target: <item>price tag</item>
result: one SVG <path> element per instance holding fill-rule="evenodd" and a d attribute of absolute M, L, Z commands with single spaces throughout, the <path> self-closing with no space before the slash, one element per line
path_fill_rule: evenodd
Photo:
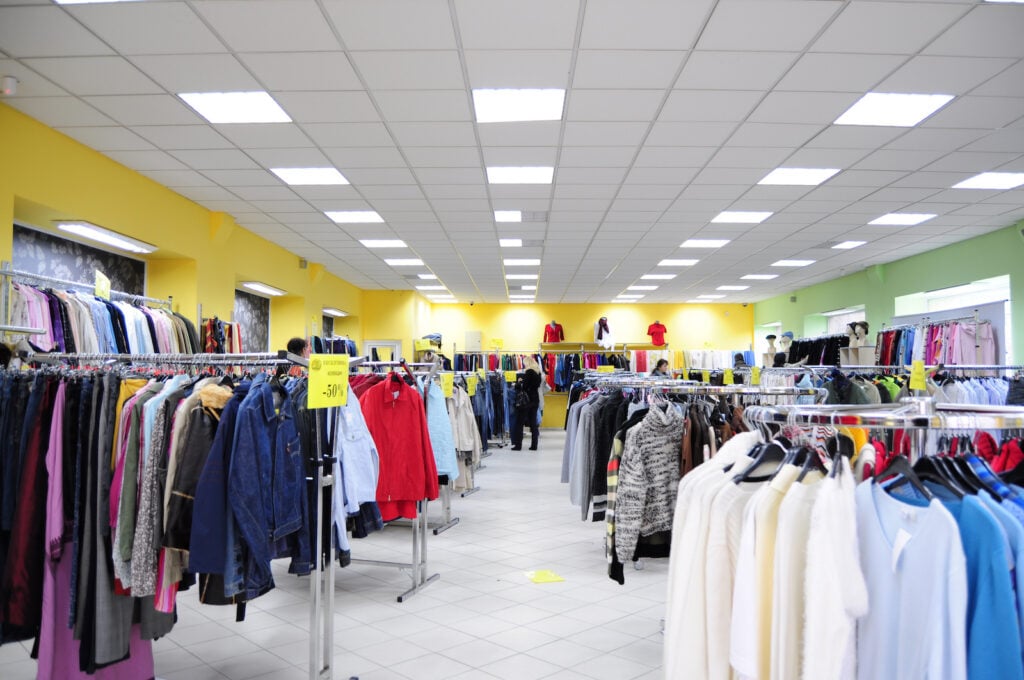
<path fill-rule="evenodd" d="M 312 354 L 309 358 L 309 376 L 307 392 L 307 407 L 311 409 L 344 406 L 347 402 L 349 383 L 349 361 L 350 357 L 346 354 Z"/>
<path fill-rule="evenodd" d="M 912 362 L 910 382 L 909 388 L 913 390 L 926 390 L 927 388 L 925 377 L 925 368 L 923 360 L 916 360 Z"/>
<path fill-rule="evenodd" d="M 734 384 L 734 375 L 732 369 L 725 369 L 723 372 L 723 385 L 730 385 Z"/>
<path fill-rule="evenodd" d="M 414 339 L 414 349 L 416 352 L 423 351 L 428 351 L 432 349 L 432 346 L 429 339 Z"/>
<path fill-rule="evenodd" d="M 486 369 L 482 368 L 477 368 L 479 369 L 476 369 L 477 374 L 482 378 L 486 378 Z"/>
<path fill-rule="evenodd" d="M 494 338 L 490 340 L 490 346 L 495 349 L 499 350 L 503 349 L 503 338 Z"/>
<path fill-rule="evenodd" d="M 599 365 L 596 369 L 598 373 L 614 373 L 615 367 L 611 365 Z"/>
<path fill-rule="evenodd" d="M 708 384 L 706 383 L 710 383 L 710 371 L 708 370 L 703 370 L 702 373 L 702 382 Z"/>
<path fill-rule="evenodd" d="M 477 391 L 477 387 L 479 378 L 475 375 L 470 375 L 466 377 L 466 385 L 467 393 L 470 397 L 475 396 Z"/>
<path fill-rule="evenodd" d="M 516 371 L 504 371 L 505 379 L 507 383 L 515 383 L 517 378 Z"/>
<path fill-rule="evenodd" d="M 756 366 L 751 368 L 751 385 L 760 385 L 761 368 Z"/>
<path fill-rule="evenodd" d="M 109 278 L 105 276 L 102 272 L 96 269 L 95 276 L 95 296 L 106 300 L 110 299 L 111 286 Z"/>
<path fill-rule="evenodd" d="M 440 379 L 442 391 L 445 398 L 450 398 L 453 396 L 454 382 L 454 374 L 450 373 L 440 373 Z"/>

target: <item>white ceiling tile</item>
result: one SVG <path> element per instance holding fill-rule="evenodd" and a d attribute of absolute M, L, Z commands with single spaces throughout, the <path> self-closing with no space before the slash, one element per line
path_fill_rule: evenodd
<path fill-rule="evenodd" d="M 605 89 L 650 89 L 665 88 L 671 86 L 685 53 L 673 51 L 642 51 L 580 50 L 572 84 L 574 88 Z"/>
<path fill-rule="evenodd" d="M 567 87 L 571 56 L 571 52 L 567 50 L 465 50 L 464 54 L 470 85 L 474 89 L 489 88 L 558 88 L 563 89 Z"/>
<path fill-rule="evenodd" d="M 557 145 L 560 133 L 561 123 L 557 121 L 549 122 L 515 123 L 493 123 L 481 124 L 477 126 L 481 144 L 485 146 L 538 146 Z"/>
<path fill-rule="evenodd" d="M 24 63 L 71 93 L 78 95 L 119 94 L 139 94 L 162 93 L 162 89 L 125 59 L 117 56 L 98 56 L 94 57 L 43 58 L 26 59 Z"/>
<path fill-rule="evenodd" d="M 571 122 L 576 121 L 649 121 L 654 116 L 664 97 L 663 90 L 577 90 L 572 91 L 569 96 L 567 120 Z"/>
<path fill-rule="evenodd" d="M 602 212 L 608 209 L 611 202 L 611 198 L 591 199 L 567 198 L 555 199 L 552 201 L 551 210 L 560 214 L 568 212 L 593 211 L 597 211 Z"/>
<path fill-rule="evenodd" d="M 726 140 L 736 127 L 734 123 L 690 122 L 670 122 L 660 121 L 655 123 L 647 139 L 647 144 L 654 146 L 718 146 Z"/>
<path fill-rule="evenodd" d="M 744 120 L 750 112 L 763 96 L 762 92 L 754 91 L 673 90 L 670 94 L 658 117 L 659 121 L 698 121 L 711 122 Z"/>
<path fill-rule="evenodd" d="M 711 18 L 701 35 L 698 45 L 699 49 L 714 50 L 737 50 L 796 51 L 803 50 L 829 20 L 844 5 L 836 1 L 802 2 L 798 0 L 720 0 Z"/>
<path fill-rule="evenodd" d="M 347 48 L 351 50 L 370 49 L 454 49 L 456 44 L 448 4 L 445 0 L 327 0 L 324 4 L 328 14 L 333 20 Z"/>
<path fill-rule="evenodd" d="M 1019 118 L 1021 111 L 1024 111 L 1024 98 L 986 97 L 969 95 L 955 100 L 923 122 L 922 126 L 941 128 L 945 127 L 962 128 L 994 129 L 1006 126 Z"/>
<path fill-rule="evenodd" d="M 0 48 L 5 54 L 17 58 L 25 57 L 107 55 L 113 53 L 109 47 L 58 6 L 27 6 L 23 7 L 0 7 Z"/>
<path fill-rule="evenodd" d="M 715 153 L 716 147 L 658 147 L 646 145 L 640 151 L 634 165 L 638 167 L 645 167 L 662 168 L 666 167 L 689 168 L 698 168 L 706 163 Z"/>
<path fill-rule="evenodd" d="M 1024 34 L 1024 15 L 1019 8 L 1011 6 L 1006 7 L 978 5 L 970 12 L 925 49 L 925 53 L 941 55 L 1007 57 L 1024 57 L 1024 48 L 1019 37 Z"/>
<path fill-rule="evenodd" d="M 387 147 L 361 147 L 339 148 L 323 148 L 324 153 L 344 175 L 351 168 L 400 168 L 405 166 L 405 162 L 397 148 L 391 146 Z"/>
<path fill-rule="evenodd" d="M 906 174 L 902 177 L 889 180 L 894 186 L 899 187 L 944 189 L 949 187 L 964 178 L 962 172 L 951 172 L 920 171 Z M 963 192 L 959 190 L 961 201 L 964 197 Z"/>
<path fill-rule="evenodd" d="M 90 96 L 83 99 L 122 124 L 130 126 L 143 125 L 183 125 L 200 123 L 204 121 L 177 98 L 169 95 L 118 95 L 114 96 Z"/>
<path fill-rule="evenodd" d="M 247 65 L 268 89 L 276 92 L 289 91 L 361 90 L 362 86 L 346 55 L 342 52 L 256 53 L 240 54 L 239 58 Z"/>
<path fill-rule="evenodd" d="M 387 198 L 424 198 L 424 195 L 418 186 L 409 184 L 407 185 L 360 185 L 357 192 L 368 200 Z M 308 197 L 306 191 L 296 191 L 304 197 Z"/>
<path fill-rule="evenodd" d="M 371 122 L 381 120 L 366 92 L 356 91 L 348 92 L 276 92 L 273 97 L 296 123 L 331 123 L 354 122 Z"/>
<path fill-rule="evenodd" d="M 886 148 L 899 149 L 952 151 L 966 145 L 975 140 L 983 140 L 986 131 L 973 129 L 933 128 L 917 128 L 907 132 L 888 144 Z"/>
<path fill-rule="evenodd" d="M 357 191 L 354 187 L 345 185 L 317 186 L 299 186 L 291 187 L 290 191 L 302 198 L 307 200 L 340 199 L 353 200 L 358 199 L 363 192 Z"/>
<path fill-rule="evenodd" d="M 1008 69 L 977 88 L 971 94 L 990 96 L 1024 96 L 1024 61 L 1020 61 L 1014 66 Z"/>
<path fill-rule="evenodd" d="M 499 0 L 454 0 L 463 46 L 467 49 L 571 49 L 574 43 L 579 6 L 575 0 L 521 0 L 512 4 Z"/>
<path fill-rule="evenodd" d="M 256 3 L 245 0 L 195 0 L 192 5 L 235 52 L 267 52 L 331 51 L 341 48 L 314 0 L 262 0 Z"/>
<path fill-rule="evenodd" d="M 962 151 L 951 153 L 923 168 L 924 171 L 933 172 L 953 172 L 976 173 L 991 170 L 1016 158 L 1019 154 L 1011 153 L 985 152 L 975 152 Z"/>
<path fill-rule="evenodd" d="M 142 150 L 144 151 L 127 150 L 129 151 L 108 151 L 105 155 L 130 168 L 137 170 L 182 170 L 187 169 L 185 165 L 170 155 L 162 151 Z"/>
<path fill-rule="evenodd" d="M 866 187 L 876 188 L 895 182 L 908 174 L 904 171 L 868 170 L 847 170 L 829 180 L 829 184 L 833 186 Z"/>
<path fill-rule="evenodd" d="M 861 97 L 852 93 L 810 92 L 770 92 L 747 119 L 752 122 L 777 123 L 811 123 L 828 124 L 835 120 L 847 109 Z"/>
<path fill-rule="evenodd" d="M 611 184 L 573 185 L 566 185 L 562 184 L 555 187 L 554 194 L 556 198 L 610 198 L 614 196 L 618 189 L 618 185 Z"/>
<path fill-rule="evenodd" d="M 484 180 L 484 173 L 482 168 L 417 168 L 416 175 L 422 184 L 482 184 Z"/>
<path fill-rule="evenodd" d="M 125 55 L 144 54 L 165 54 L 214 53 L 226 51 L 223 44 L 184 2 L 139 2 L 133 3 L 75 5 L 66 8 L 69 12 L 120 53 Z"/>
<path fill-rule="evenodd" d="M 547 198 L 551 193 L 551 187 L 547 185 L 510 185 L 491 185 L 489 188 L 490 195 L 496 201 L 504 199 L 529 198 L 534 199 Z"/>
<path fill-rule="evenodd" d="M 823 130 L 811 140 L 807 142 L 807 146 L 813 147 L 836 148 L 872 149 L 885 145 L 904 132 L 903 128 L 867 126 L 838 126 L 832 125 Z"/>
<path fill-rule="evenodd" d="M 357 187 L 363 184 L 381 185 L 392 184 L 402 185 L 416 183 L 416 179 L 408 169 L 404 168 L 346 168 L 344 172 L 347 179 Z"/>
<path fill-rule="evenodd" d="M 994 131 L 964 146 L 964 150 L 977 151 L 1002 151 L 1024 153 L 1024 127 L 1019 128 L 1008 128 Z M 948 132 L 946 129 L 941 132 Z"/>
<path fill-rule="evenodd" d="M 839 16 L 813 45 L 813 51 L 888 54 L 914 54 L 931 41 L 965 12 L 965 8 L 959 5 L 917 2 L 857 2 L 848 4 Z M 871 40 L 864 40 L 867 35 L 871 36 Z"/>
<path fill-rule="evenodd" d="M 588 184 L 592 183 L 603 184 L 612 184 L 621 182 L 626 173 L 626 168 L 557 168 L 556 173 L 556 182 L 570 184 Z"/>
<path fill-rule="evenodd" d="M 145 150 L 154 149 L 154 146 L 144 139 L 130 130 L 119 127 L 103 126 L 105 127 L 72 127 L 56 128 L 62 133 L 69 136 L 90 147 L 100 151 L 127 150 Z"/>
<path fill-rule="evenodd" d="M 385 117 L 390 121 L 471 121 L 468 94 L 462 90 L 406 91 L 392 90 L 394 91 L 378 91 L 373 94 Z"/>
<path fill-rule="evenodd" d="M 564 146 L 636 146 L 641 142 L 648 127 L 647 122 L 566 122 L 563 142 Z"/>
<path fill-rule="evenodd" d="M 750 147 L 759 147 L 763 146 L 774 147 L 783 146 L 798 147 L 806 143 L 821 131 L 821 125 L 747 122 L 739 126 L 729 139 L 729 146 Z"/>
<path fill-rule="evenodd" d="M 682 3 L 671 0 L 636 0 L 627 4 L 612 0 L 588 0 L 580 42 L 581 49 L 655 49 L 670 50 L 689 49 L 692 45 L 712 3 L 708 0 L 702 0 Z"/>
<path fill-rule="evenodd" d="M 778 89 L 785 91 L 825 91 L 862 93 L 870 89 L 905 61 L 905 57 L 883 54 L 847 54 L 809 53 L 802 55 L 779 83 Z"/>
<path fill-rule="evenodd" d="M 53 127 L 66 126 L 113 125 L 115 122 L 87 103 L 74 97 L 29 97 L 13 98 L 6 101 L 10 106 L 17 109 L 43 123 Z"/>
<path fill-rule="evenodd" d="M 709 167 L 756 168 L 766 168 L 771 169 L 782 164 L 783 160 L 791 154 L 792 149 L 775 147 L 756 147 L 752 148 L 738 147 L 722 147 L 708 163 Z"/>
<path fill-rule="evenodd" d="M 236 186 L 280 186 L 280 179 L 263 169 L 251 169 L 227 170 L 211 169 L 203 170 L 202 174 L 217 183 L 228 188 Z"/>
<path fill-rule="evenodd" d="M 476 147 L 476 139 L 473 124 L 468 122 L 396 122 L 391 125 L 391 130 L 397 142 L 404 147 L 433 146 Z"/>
<path fill-rule="evenodd" d="M 630 171 L 625 181 L 626 185 L 669 185 L 678 189 L 688 184 L 699 171 L 699 168 L 677 167 L 640 167 L 634 166 Z"/>
<path fill-rule="evenodd" d="M 321 147 L 356 147 L 363 146 L 370 147 L 393 146 L 393 141 L 382 123 L 312 123 L 303 125 L 302 129 Z"/>
<path fill-rule="evenodd" d="M 786 167 L 823 168 L 849 168 L 868 153 L 866 150 L 856 149 L 801 148 L 795 151 L 780 165 Z"/>
<path fill-rule="evenodd" d="M 488 166 L 521 166 L 525 167 L 548 166 L 554 166 L 556 159 L 557 148 L 553 147 L 484 147 L 483 152 L 484 163 Z M 566 151 L 563 149 L 563 162 Z"/>
<path fill-rule="evenodd" d="M 192 54 L 180 55 L 133 56 L 132 61 L 157 82 L 172 93 L 232 91 L 250 91 L 263 89 L 260 85 L 238 61 L 234 56 L 225 54 Z"/>
<path fill-rule="evenodd" d="M 405 156 L 408 158 L 410 166 L 417 168 L 423 167 L 442 168 L 480 168 L 481 162 L 479 151 L 473 147 L 410 147 L 404 149 Z"/>
<path fill-rule="evenodd" d="M 460 60 L 457 51 L 421 51 L 407 50 L 388 52 L 349 52 L 350 57 L 370 88 L 376 90 L 433 90 L 456 89 L 465 87 Z"/>
<path fill-rule="evenodd" d="M 148 170 L 141 173 L 146 176 L 163 185 L 171 188 L 182 187 L 213 186 L 216 183 L 197 172 L 192 170 Z"/>
<path fill-rule="evenodd" d="M 675 87 L 682 89 L 707 90 L 764 90 L 772 87 L 775 83 L 797 58 L 798 53 L 694 51 L 691 55 Z"/>
<path fill-rule="evenodd" d="M 257 164 L 250 158 L 242 152 L 237 150 L 177 150 L 171 153 L 177 159 L 191 167 L 198 170 L 224 170 L 257 169 Z"/>
<path fill-rule="evenodd" d="M 248 155 L 261 165 L 267 168 L 327 167 L 332 164 L 318 148 L 296 148 L 286 147 L 284 148 L 271 148 L 265 149 L 253 148 L 247 149 Z"/>
<path fill-rule="evenodd" d="M 917 171 L 936 160 L 944 155 L 945 151 L 925 150 L 920 151 L 910 150 L 882 149 L 870 154 L 851 167 L 856 169 L 871 170 L 896 170 Z"/>
<path fill-rule="evenodd" d="M 586 147 L 564 148 L 559 159 L 559 167 L 620 167 L 629 165 L 637 151 L 635 146 L 620 147 L 616 146 L 595 146 L 593 147 Z"/>
<path fill-rule="evenodd" d="M 297 125 L 289 123 L 275 123 L 273 124 L 227 124 L 214 126 L 221 134 L 243 149 L 290 148 L 300 148 L 313 146 L 313 144 Z"/>
<path fill-rule="evenodd" d="M 177 192 L 186 197 L 194 201 L 215 200 L 236 200 L 240 197 L 225 189 L 218 187 L 184 187 L 178 189 Z"/>
<path fill-rule="evenodd" d="M 960 58 L 940 56 L 919 56 L 913 58 L 879 85 L 876 91 L 889 92 L 939 93 L 958 95 L 964 94 L 1007 68 L 1014 63 L 1014 59 L 984 58 Z"/>
<path fill-rule="evenodd" d="M 136 133 L 162 149 L 207 149 L 230 148 L 234 146 L 209 125 L 162 125 L 160 126 L 140 126 L 132 128 Z"/>

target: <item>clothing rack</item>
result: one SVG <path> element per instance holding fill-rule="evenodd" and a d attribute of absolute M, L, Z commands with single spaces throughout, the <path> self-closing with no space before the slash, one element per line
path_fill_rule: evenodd
<path fill-rule="evenodd" d="M 95 282 L 81 282 L 62 279 L 19 270 L 12 269 L 9 262 L 4 261 L 0 266 L 0 278 L 18 279 L 26 282 L 47 283 L 63 286 L 91 289 L 95 289 Z M 111 298 L 136 303 L 142 302 L 171 308 L 173 301 L 173 295 L 166 299 L 156 298 L 120 291 L 110 290 Z"/>
<path fill-rule="evenodd" d="M 701 385 L 679 381 L 673 381 L 669 385 L 666 381 L 633 379 L 596 381 L 596 388 L 609 387 L 634 387 L 648 389 L 656 392 L 677 394 L 719 396 L 739 395 L 744 396 L 814 396 L 818 403 L 823 403 L 827 397 L 827 391 L 823 388 L 775 387 L 737 385 L 721 386 Z"/>

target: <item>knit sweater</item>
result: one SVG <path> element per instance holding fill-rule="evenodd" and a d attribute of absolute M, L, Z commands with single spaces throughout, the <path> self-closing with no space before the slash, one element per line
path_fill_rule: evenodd
<path fill-rule="evenodd" d="M 622 563 L 633 557 L 640 536 L 671 530 L 679 477 L 679 455 L 684 427 L 683 416 L 673 407 L 652 408 L 641 423 L 629 431 L 621 460 L 617 482 L 615 515 L 616 553 Z"/>

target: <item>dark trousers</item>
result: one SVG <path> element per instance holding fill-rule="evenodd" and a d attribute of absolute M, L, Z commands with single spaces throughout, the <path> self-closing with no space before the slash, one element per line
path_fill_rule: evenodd
<path fill-rule="evenodd" d="M 531 434 L 531 449 L 536 449 L 538 445 L 539 433 L 539 427 L 537 423 L 537 418 L 539 405 L 533 404 L 525 409 L 517 410 L 512 424 L 511 441 L 513 447 L 522 448 L 524 430 L 524 426 L 529 426 Z"/>

